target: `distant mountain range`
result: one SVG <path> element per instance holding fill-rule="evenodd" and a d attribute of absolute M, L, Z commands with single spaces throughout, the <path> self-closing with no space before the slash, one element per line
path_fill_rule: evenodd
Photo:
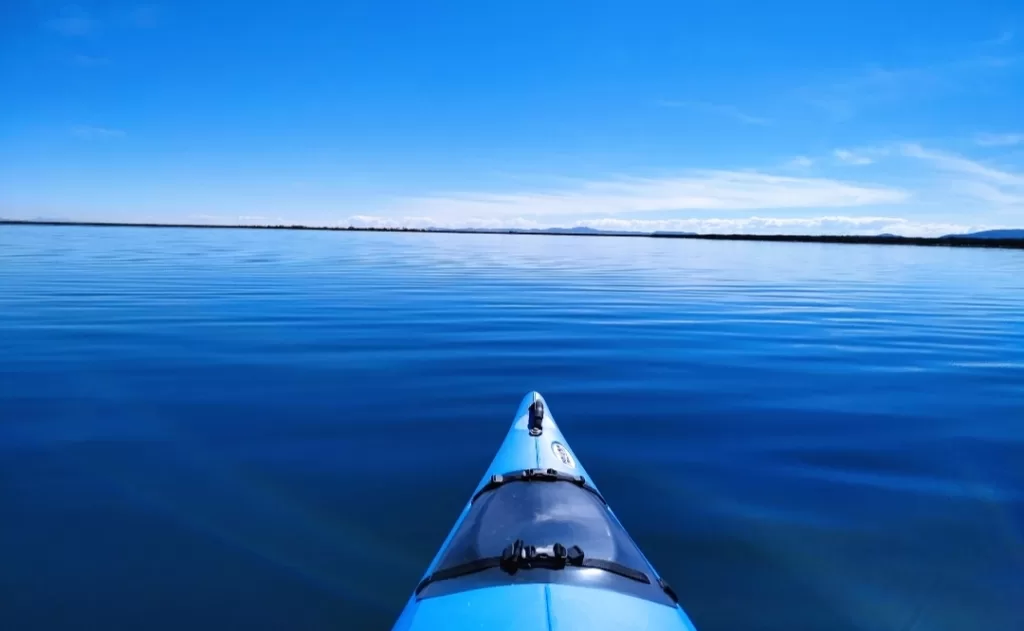
<path fill-rule="evenodd" d="M 582 226 L 570 228 L 524 229 L 502 230 L 494 230 L 498 232 L 544 233 L 563 234 L 591 234 L 614 235 L 645 235 L 649 234 L 655 236 L 687 236 L 699 234 L 694 232 L 674 231 L 656 231 L 652 232 L 630 231 L 611 231 Z M 1002 239 L 1024 239 L 1024 229 L 1001 229 L 999 230 L 989 230 L 963 234 L 954 234 L 946 235 L 942 238 Z M 880 238 L 902 239 L 901 235 L 889 233 L 874 235 Z"/>
<path fill-rule="evenodd" d="M 562 228 L 500 229 L 471 229 L 465 230 L 473 232 L 522 233 L 571 234 L 610 235 L 642 235 L 665 236 L 690 236 L 699 234 L 694 232 L 674 231 L 619 231 L 603 230 L 585 226 L 579 226 L 570 228 Z M 962 234 L 952 234 L 946 235 L 940 238 L 1002 239 L 1024 239 L 1024 229 L 1003 229 L 1001 230 L 991 230 Z M 880 238 L 903 239 L 901 235 L 889 233 L 883 233 L 874 236 Z"/>
<path fill-rule="evenodd" d="M 605 230 L 584 226 L 578 226 L 567 228 L 560 227 L 542 228 L 475 228 L 459 229 L 464 232 L 537 234 L 535 233 L 554 234 L 603 235 L 641 235 L 664 236 L 694 236 L 699 233 L 680 231 L 623 231 Z M 988 239 L 1024 239 L 1024 229 L 1003 229 L 999 230 L 990 230 L 961 234 L 951 234 L 940 237 L 944 239 L 955 238 Z M 889 233 L 875 234 L 873 238 L 900 239 L 906 238 L 901 235 Z M 428 231 L 440 230 L 449 231 L 445 228 L 427 228 Z"/>
<path fill-rule="evenodd" d="M 955 237 L 960 238 L 989 239 L 1024 239 L 1024 229 L 1003 229 L 1001 230 L 990 230 L 964 234 L 957 234 L 947 235 L 943 238 Z"/>

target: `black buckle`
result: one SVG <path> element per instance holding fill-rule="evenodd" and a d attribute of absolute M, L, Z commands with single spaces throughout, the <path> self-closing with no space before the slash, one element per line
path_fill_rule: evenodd
<path fill-rule="evenodd" d="M 499 564 L 500 568 L 510 574 L 514 574 L 518 570 L 520 563 L 520 559 L 523 555 L 523 544 L 522 540 L 517 540 L 503 550 Z"/>
<path fill-rule="evenodd" d="M 416 589 L 417 597 L 428 584 L 498 567 L 509 574 L 514 574 L 520 569 L 542 568 L 556 570 L 560 570 L 569 566 L 598 569 L 616 574 L 625 578 L 647 584 L 652 582 L 645 573 L 609 560 L 585 558 L 583 550 L 577 544 L 568 548 L 557 542 L 550 546 L 540 547 L 525 544 L 522 540 L 518 539 L 503 550 L 500 556 L 482 558 L 446 568 L 439 569 L 422 579 Z M 659 580 L 658 585 L 674 602 L 678 602 L 676 594 L 666 582 Z"/>
<path fill-rule="evenodd" d="M 540 567 L 552 569 L 562 569 L 566 566 L 567 554 L 566 548 L 561 543 L 556 543 L 551 546 L 540 548 L 529 546 L 529 553 L 525 560 L 528 567 Z"/>
<path fill-rule="evenodd" d="M 503 550 L 499 565 L 506 572 L 513 574 L 520 569 L 544 568 L 549 569 L 563 569 L 568 565 L 581 566 L 583 558 L 583 551 L 575 545 L 568 549 L 563 545 L 556 542 L 550 546 L 540 547 L 525 544 L 522 540 L 517 540 Z"/>
<path fill-rule="evenodd" d="M 552 468 L 544 469 L 536 468 L 512 472 L 504 474 L 493 474 L 490 479 L 473 497 L 471 502 L 475 502 L 483 495 L 509 482 L 519 481 L 532 482 L 538 481 L 545 482 L 565 481 L 575 485 L 595 495 L 604 504 L 604 499 L 596 489 L 588 485 L 584 476 L 580 475 L 575 476 L 560 472 Z"/>
<path fill-rule="evenodd" d="M 535 469 L 527 469 L 523 471 L 523 477 L 528 480 L 558 480 L 558 471 L 552 468 L 544 469 L 537 468 Z"/>
<path fill-rule="evenodd" d="M 576 545 L 574 545 L 568 549 L 566 556 L 567 564 L 579 567 L 583 566 L 584 557 L 584 553 L 580 547 Z"/>
<path fill-rule="evenodd" d="M 540 400 L 535 400 L 530 406 L 528 412 L 528 428 L 531 436 L 540 436 L 543 430 L 542 425 L 544 417 L 544 403 Z"/>

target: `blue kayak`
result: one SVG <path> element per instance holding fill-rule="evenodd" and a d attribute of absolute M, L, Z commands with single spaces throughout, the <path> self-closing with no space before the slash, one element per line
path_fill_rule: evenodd
<path fill-rule="evenodd" d="M 393 631 L 481 630 L 496 631 L 612 631 L 695 631 L 671 587 L 659 576 L 624 529 L 562 435 L 542 397 L 534 391 L 523 399 L 511 428 L 491 464 L 394 625 Z"/>

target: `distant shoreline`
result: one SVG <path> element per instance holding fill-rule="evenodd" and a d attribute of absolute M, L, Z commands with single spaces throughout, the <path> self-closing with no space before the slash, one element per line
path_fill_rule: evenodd
<path fill-rule="evenodd" d="M 217 225 L 207 224 L 47 221 L 0 219 L 0 225 L 162 228 L 264 230 L 300 230 L 317 231 L 415 233 L 488 235 L 493 234 L 508 234 L 526 236 L 614 237 L 740 241 L 786 242 L 959 247 L 1014 249 L 1024 249 L 1024 239 L 997 239 L 950 236 L 930 238 L 924 237 L 823 235 L 788 235 L 784 234 L 764 235 L 733 234 L 659 233 L 604 232 L 575 232 L 567 230 L 467 229 L 419 228 L 325 227 L 294 225 Z"/>

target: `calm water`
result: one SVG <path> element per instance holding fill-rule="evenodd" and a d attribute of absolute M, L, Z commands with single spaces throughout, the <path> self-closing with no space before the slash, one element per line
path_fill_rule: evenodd
<path fill-rule="evenodd" d="M 0 615 L 5 629 L 109 628 L 388 629 L 500 443 L 524 392 L 541 390 L 569 440 L 647 556 L 675 586 L 700 631 L 759 629 L 900 630 L 1024 630 L 1024 253 L 893 247 L 542 237 L 18 227 L 0 226 Z"/>

